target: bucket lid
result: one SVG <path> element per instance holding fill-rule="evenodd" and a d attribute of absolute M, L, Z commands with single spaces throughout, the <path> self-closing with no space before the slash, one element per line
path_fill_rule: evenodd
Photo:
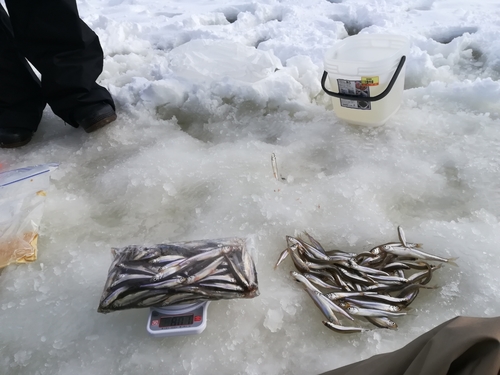
<path fill-rule="evenodd" d="M 327 51 L 325 55 L 324 64 L 325 70 L 330 73 L 359 76 L 366 75 L 377 75 L 392 71 L 396 68 L 402 56 L 409 54 L 409 41 L 405 36 L 386 34 L 359 34 L 347 38 L 341 41 Z"/>

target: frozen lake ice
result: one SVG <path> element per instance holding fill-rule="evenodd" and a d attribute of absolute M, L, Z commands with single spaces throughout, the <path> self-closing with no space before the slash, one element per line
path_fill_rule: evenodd
<path fill-rule="evenodd" d="M 500 31 L 498 27 L 499 6 L 496 1 L 384 0 L 369 4 L 360 0 L 268 0 L 259 2 L 225 1 L 87 0 L 78 2 L 82 18 L 98 33 L 106 56 L 100 82 L 115 96 L 119 118 L 114 124 L 92 135 L 65 125 L 48 108 L 31 144 L 20 149 L 0 151 L 2 170 L 52 162 L 61 163 L 52 176 L 40 232 L 38 261 L 28 265 L 11 265 L 0 271 L 0 366 L 6 374 L 183 374 L 316 374 L 400 347 L 435 326 L 457 315 L 486 317 L 499 315 L 498 287 L 500 228 L 500 157 Z M 153 340 L 146 331 L 147 309 L 100 314 L 96 311 L 111 260 L 111 246 L 254 235 L 260 296 L 251 300 L 214 301 L 208 308 L 208 328 L 200 335 Z M 359 335 L 337 335 L 323 326 L 321 313 L 288 273 L 294 268 L 289 258 L 275 271 L 273 265 L 286 245 L 285 236 L 307 231 L 327 247 L 359 252 L 381 243 L 397 240 L 396 226 L 404 227 L 408 241 L 423 243 L 424 250 L 446 257 L 458 257 L 459 268 L 446 266 L 434 275 L 433 282 L 442 288 L 422 292 L 412 305 L 412 315 L 397 319 L 398 331 L 373 330 Z M 320 85 L 325 50 L 350 35 L 359 33 L 389 33 L 407 36 L 410 44 L 402 106 L 386 125 L 376 128 L 353 127 L 337 119 Z M 274 179 L 270 158 L 274 152 L 283 181 Z"/>

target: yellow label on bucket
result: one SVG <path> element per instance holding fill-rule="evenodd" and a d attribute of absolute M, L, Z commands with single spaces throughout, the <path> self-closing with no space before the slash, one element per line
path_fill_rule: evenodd
<path fill-rule="evenodd" d="M 373 77 L 361 77 L 361 83 L 366 86 L 378 86 L 379 84 L 379 77 L 377 76 Z"/>

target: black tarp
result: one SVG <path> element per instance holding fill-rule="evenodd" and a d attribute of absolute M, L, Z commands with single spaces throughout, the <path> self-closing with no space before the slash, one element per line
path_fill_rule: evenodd
<path fill-rule="evenodd" d="M 320 375 L 500 375 L 500 317 L 488 318 L 456 317 L 438 326 L 417 338 L 402 348 L 393 352 L 377 355 L 365 360 L 323 373 Z"/>

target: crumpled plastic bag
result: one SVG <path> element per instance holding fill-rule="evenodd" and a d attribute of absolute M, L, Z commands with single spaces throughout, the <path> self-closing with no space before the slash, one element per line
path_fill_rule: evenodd
<path fill-rule="evenodd" d="M 37 259 L 39 226 L 42 219 L 46 193 L 50 185 L 50 173 L 59 166 L 52 163 L 11 170 L 0 173 L 0 269 L 12 263 L 21 263 L 32 262 Z"/>
<path fill-rule="evenodd" d="M 267 77 L 278 69 L 282 68 L 281 61 L 270 51 L 265 51 L 241 44 L 229 41 L 219 40 L 208 40 L 196 39 L 188 42 L 180 46 L 173 49 L 169 54 L 170 63 L 169 67 L 176 73 L 190 80 L 200 80 L 219 81 L 227 77 L 244 82 L 254 83 Z"/>
<path fill-rule="evenodd" d="M 167 243 L 150 246 L 140 246 L 134 245 L 112 249 L 113 258 L 97 312 L 106 313 L 124 309 L 166 306 L 204 301 L 240 298 L 252 298 L 259 295 L 256 268 L 251 254 L 252 238 L 232 238 Z"/>

